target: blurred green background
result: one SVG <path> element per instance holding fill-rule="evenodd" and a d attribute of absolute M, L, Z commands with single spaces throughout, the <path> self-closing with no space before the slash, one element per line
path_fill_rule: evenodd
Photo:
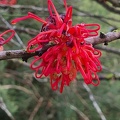
<path fill-rule="evenodd" d="M 102 118 L 96 110 L 94 105 L 90 98 L 90 95 L 93 95 L 103 113 L 107 120 L 120 120 L 120 55 L 109 52 L 103 50 L 102 53 L 101 62 L 103 66 L 103 70 L 99 74 L 100 79 L 101 77 L 101 82 L 99 86 L 95 87 L 91 85 L 85 87 L 82 79 L 80 74 L 78 72 L 77 80 L 73 81 L 70 86 L 65 88 L 62 94 L 59 93 L 59 91 L 52 91 L 50 85 L 48 78 L 36 79 L 33 74 L 35 72 L 29 69 L 29 64 L 32 58 L 26 63 L 19 59 L 0 61 L 0 120 L 62 120 L 99 120 Z M 68 5 L 74 6 L 73 13 L 73 24 L 82 23 L 98 23 L 102 26 L 100 32 L 106 33 L 110 31 L 115 28 L 119 28 L 116 30 L 119 31 L 120 25 L 120 15 L 107 10 L 99 4 L 93 0 L 67 0 Z M 6 25 L 5 21 L 9 23 L 12 19 L 26 15 L 28 11 L 30 11 L 41 17 L 45 19 L 49 15 L 47 9 L 47 0 L 18 0 L 16 7 L 5 7 L 0 5 L 0 33 L 8 29 L 8 25 Z M 42 24 L 34 20 L 27 20 L 11 26 L 13 26 L 25 46 L 27 41 L 39 33 Z M 4 46 L 6 50 L 23 49 L 23 45 L 20 45 L 15 36 L 13 41 Z M 59 13 L 64 13 L 65 11 L 62 0 L 53 0 L 54 3 Z M 120 51 L 120 40 L 115 41 L 110 43 L 105 47 L 114 48 Z M 91 92 L 87 92 L 87 87 L 91 90 Z M 100 47 L 104 46 L 102 43 Z M 1 20 L 4 18 L 5 20 Z"/>

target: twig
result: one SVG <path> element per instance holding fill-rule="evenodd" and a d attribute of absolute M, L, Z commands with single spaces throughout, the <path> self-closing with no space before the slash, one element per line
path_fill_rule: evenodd
<path fill-rule="evenodd" d="M 117 26 L 113 25 L 110 23 L 109 23 L 107 19 L 111 20 L 115 22 L 116 21 L 116 22 L 120 22 L 120 21 L 115 19 L 115 20 L 110 18 L 105 18 L 101 16 L 94 15 L 89 13 L 84 13 L 84 11 L 81 13 L 76 13 L 72 15 L 78 17 L 78 16 L 87 17 L 91 17 L 100 21 L 106 24 L 115 28 L 117 28 Z"/>
<path fill-rule="evenodd" d="M 1 8 L 6 8 L 4 9 L 8 8 L 17 9 L 22 9 L 20 10 L 25 9 L 29 9 L 35 11 L 42 12 L 45 13 L 43 12 L 48 12 L 48 9 L 43 7 L 39 7 L 28 5 L 15 5 L 11 6 L 7 5 L 0 5 Z M 118 22 L 120 22 L 120 20 L 118 20 L 114 18 L 108 17 L 97 15 L 92 14 L 86 11 L 81 10 L 74 6 L 73 8 L 79 12 L 82 13 L 83 16 L 91 17 L 99 19 L 103 19 L 110 20 Z M 64 7 L 63 2 L 59 4 L 63 5 L 61 6 Z M 75 15 L 76 17 L 77 14 L 73 14 L 73 17 Z"/>
<path fill-rule="evenodd" d="M 5 111 L 5 112 L 9 117 L 11 120 L 15 120 L 15 119 L 8 109 L 7 108 L 7 107 L 2 98 L 1 96 L 0 99 L 0 108 Z"/>
<path fill-rule="evenodd" d="M 40 97 L 37 104 L 36 105 L 30 116 L 28 120 L 33 120 L 41 105 L 43 101 L 43 99 L 44 98 Z"/>
<path fill-rule="evenodd" d="M 28 9 L 42 12 L 43 11 L 48 12 L 48 9 L 46 8 L 33 6 L 29 5 L 30 6 L 26 5 L 12 5 L 14 6 L 6 5 L 0 5 L 1 8 L 7 8 L 20 9 Z"/>
<path fill-rule="evenodd" d="M 34 85 L 33 86 L 32 79 L 32 73 L 31 75 L 29 74 L 26 75 L 26 73 L 21 75 L 25 76 L 24 77 L 24 80 L 19 79 L 19 78 L 21 74 L 20 73 L 15 71 L 16 70 L 7 70 L 6 73 L 1 74 L 5 77 L 7 76 L 15 78 L 14 80 L 19 82 L 25 85 L 29 86 L 30 90 L 25 88 L 21 86 L 9 85 L 2 85 L 0 89 L 15 89 L 20 90 L 28 94 L 28 95 L 32 95 L 35 99 L 37 102 L 38 100 L 39 99 L 41 95 L 40 94 Z"/>
<path fill-rule="evenodd" d="M 89 109 L 89 107 L 87 106 L 89 106 L 85 99 L 80 95 L 78 89 L 77 90 L 77 85 L 79 81 L 75 81 L 77 80 L 73 81 L 73 86 L 71 90 L 72 90 L 72 91 L 77 97 L 86 108 Z M 83 81 L 83 78 L 78 79 L 81 81 L 79 82 Z"/>
<path fill-rule="evenodd" d="M 35 52 L 36 53 L 28 53 L 27 51 L 23 50 L 12 50 L 4 51 L 0 52 L 0 60 L 3 60 L 17 58 L 22 58 L 24 59 L 22 60 L 27 62 L 27 59 L 34 56 L 38 55 L 41 56 L 44 52 L 48 51 L 46 50 L 53 46 L 54 45 L 45 45 L 45 47 L 40 50 Z"/>
<path fill-rule="evenodd" d="M 102 67 L 105 71 L 109 71 L 108 72 L 113 74 L 115 79 L 120 79 L 120 73 L 115 71 L 114 70 L 109 68 L 102 65 Z M 108 79 L 106 78 L 105 78 L 106 80 Z"/>
<path fill-rule="evenodd" d="M 91 14 L 91 13 L 87 11 L 81 10 L 78 8 L 74 6 L 74 9 L 79 13 L 72 14 L 78 16 L 92 17 L 97 19 L 101 19 L 110 20 L 116 22 L 120 22 L 120 20 L 117 19 L 112 17 L 107 17 L 99 15 Z"/>
<path fill-rule="evenodd" d="M 116 28 L 117 26 L 111 24 L 107 21 L 110 20 L 116 22 L 120 22 L 120 20 L 119 20 L 115 18 L 107 17 L 98 15 L 92 14 L 90 12 L 82 10 L 77 7 L 76 7 L 73 5 L 72 5 L 74 10 L 75 10 L 78 12 L 76 13 L 77 12 L 73 13 L 73 16 L 78 16 L 87 17 L 91 17 L 100 21 L 107 24 Z M 63 7 L 64 7 L 63 2 L 59 2 Z"/>
<path fill-rule="evenodd" d="M 35 53 L 28 53 L 24 50 L 7 50 L 9 51 L 4 51 L 0 52 L 0 60 L 3 60 L 16 58 L 29 57 L 35 56 L 37 54 Z"/>
<path fill-rule="evenodd" d="M 114 81 L 119 80 L 120 80 L 120 76 L 118 76 L 113 73 L 114 74 L 107 74 L 99 75 L 99 77 L 100 81 L 104 80 L 105 81 L 112 80 L 116 80 Z"/>
<path fill-rule="evenodd" d="M 119 55 L 120 55 L 120 49 L 111 48 L 110 46 L 110 48 L 106 46 L 96 46 L 96 48 L 107 52 L 112 53 Z"/>
<path fill-rule="evenodd" d="M 91 17 L 100 21 L 109 25 L 109 26 L 113 26 L 113 27 L 117 28 L 117 26 L 111 24 L 107 21 L 110 20 L 116 22 L 120 22 L 120 20 L 114 18 L 108 17 L 97 15 L 91 14 L 90 12 L 82 10 L 74 6 L 72 7 L 78 12 L 73 14 L 73 15 L 78 16 L 87 17 Z"/>
<path fill-rule="evenodd" d="M 50 44 L 47 45 L 41 49 L 41 50 L 34 53 L 29 53 L 24 50 L 15 50 L 1 51 L 0 54 L 0 60 L 3 60 L 17 58 L 24 58 L 24 61 L 27 61 L 27 59 L 33 56 L 39 55 L 40 56 L 45 52 L 51 47 L 55 45 L 48 45 Z M 87 38 L 86 41 L 88 44 L 90 43 L 94 45 L 95 45 L 107 42 L 111 42 L 120 38 L 120 32 L 110 32 L 104 35 L 106 36 L 104 38 L 100 38 L 100 36 Z"/>
<path fill-rule="evenodd" d="M 93 105 L 100 116 L 101 120 L 106 120 L 106 119 L 100 108 L 95 99 L 89 87 L 87 87 L 89 86 L 84 83 L 83 84 L 84 89 L 85 88 L 89 95 L 90 100 L 93 102 Z"/>
<path fill-rule="evenodd" d="M 9 29 L 13 29 L 13 28 L 4 18 L 0 13 L 0 18 L 3 22 L 3 23 L 7 24 L 6 25 Z M 15 35 L 15 36 L 17 40 L 21 46 L 21 47 L 25 48 L 25 46 L 20 38 L 16 32 Z"/>
<path fill-rule="evenodd" d="M 112 41 L 120 39 L 120 32 L 108 32 L 107 34 L 103 34 L 106 36 L 103 38 L 102 38 L 99 36 L 87 38 L 86 41 L 87 43 L 91 43 L 91 44 L 95 45 L 107 42 L 112 42 Z"/>
<path fill-rule="evenodd" d="M 34 29 L 29 28 L 31 29 L 27 28 L 21 27 L 14 27 L 14 31 L 15 29 L 16 31 L 26 33 L 30 35 L 36 35 L 40 32 Z M 6 30 L 9 29 L 5 26 L 1 26 L 0 24 L 0 29 Z"/>
<path fill-rule="evenodd" d="M 32 89 L 32 91 L 28 90 L 27 88 L 21 86 L 18 86 L 18 85 L 0 85 L 0 89 L 16 89 L 22 91 L 27 94 L 33 96 L 35 98 L 35 100 L 38 100 L 38 98 Z M 32 91 L 33 91 L 33 92 Z"/>
<path fill-rule="evenodd" d="M 112 5 L 116 7 L 120 7 L 120 3 L 119 0 L 109 0 L 109 1 Z"/>
<path fill-rule="evenodd" d="M 88 115 L 86 115 L 75 106 L 74 105 L 67 102 L 63 102 L 65 103 L 61 102 L 56 105 L 60 106 L 63 105 L 67 107 L 68 107 L 73 110 L 78 114 L 81 119 L 79 120 L 83 119 L 81 120 L 88 120 L 90 119 L 86 116 Z"/>
<path fill-rule="evenodd" d="M 29 90 L 24 87 L 16 85 L 0 85 L 0 89 L 15 89 L 20 90 L 30 95 L 33 95 L 33 93 Z"/>
<path fill-rule="evenodd" d="M 106 4 L 108 3 L 103 1 L 105 0 L 95 0 L 96 2 L 100 4 L 105 8 L 108 10 L 117 14 L 120 14 L 120 10 L 115 8 L 115 7 L 110 6 L 112 5 Z"/>
<path fill-rule="evenodd" d="M 70 108 L 76 112 L 80 117 L 82 117 L 83 120 L 89 120 L 89 118 L 81 111 L 76 107 L 74 105 L 68 104 L 67 104 Z"/>

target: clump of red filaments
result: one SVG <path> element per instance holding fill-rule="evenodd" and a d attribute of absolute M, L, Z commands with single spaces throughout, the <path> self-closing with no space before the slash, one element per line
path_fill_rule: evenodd
<path fill-rule="evenodd" d="M 0 0 L 0 4 L 5 5 L 15 5 L 17 1 L 15 0 Z"/>
<path fill-rule="evenodd" d="M 31 69 L 35 70 L 35 74 L 36 78 L 40 78 L 43 76 L 50 76 L 50 81 L 52 89 L 55 90 L 60 89 L 61 94 L 62 93 L 64 86 L 69 86 L 71 81 L 73 81 L 76 77 L 77 72 L 79 71 L 83 77 L 86 84 L 92 84 L 96 87 L 99 83 L 99 79 L 97 73 L 97 72 L 101 71 L 101 65 L 99 59 L 100 55 L 101 57 L 101 52 L 93 47 L 92 44 L 87 44 L 85 40 L 87 38 L 92 36 L 96 36 L 98 35 L 98 31 L 101 27 L 97 24 L 87 24 L 83 23 L 72 26 L 72 6 L 68 7 L 65 0 L 64 1 L 66 12 L 65 14 L 59 15 L 54 5 L 51 0 L 48 0 L 48 8 L 50 16 L 45 20 L 44 20 L 40 18 L 34 14 L 29 12 L 28 15 L 23 17 L 14 19 L 12 22 L 14 24 L 19 21 L 29 19 L 27 18 L 32 18 L 43 23 L 41 31 L 37 36 L 28 41 L 27 48 L 27 52 L 28 52 L 32 53 L 38 51 L 43 48 L 46 44 L 52 44 L 56 45 L 50 48 L 44 53 L 40 56 L 35 56 L 34 59 L 31 64 Z"/>
<path fill-rule="evenodd" d="M 4 50 L 3 49 L 3 45 L 7 43 L 14 37 L 15 33 L 15 31 L 13 30 L 6 30 L 6 31 L 0 34 L 0 51 Z M 4 36 L 8 34 L 12 34 L 10 36 L 5 39 Z"/>

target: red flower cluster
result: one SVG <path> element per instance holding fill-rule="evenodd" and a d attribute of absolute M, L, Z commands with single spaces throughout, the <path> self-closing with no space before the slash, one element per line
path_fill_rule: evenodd
<path fill-rule="evenodd" d="M 0 51 L 4 50 L 3 49 L 3 46 L 1 46 L 7 43 L 14 37 L 15 31 L 13 30 L 8 30 L 0 34 Z M 5 34 L 9 34 L 7 33 L 12 33 L 6 40 L 3 38 Z"/>
<path fill-rule="evenodd" d="M 15 0 L 0 0 L 0 4 L 7 5 L 15 5 L 17 1 Z"/>
<path fill-rule="evenodd" d="M 50 76 L 50 81 L 52 89 L 55 90 L 59 88 L 61 93 L 62 92 L 65 85 L 69 85 L 71 81 L 75 79 L 76 77 L 77 72 L 79 71 L 82 75 L 86 84 L 91 84 L 95 85 L 95 86 L 99 84 L 99 79 L 97 75 L 97 72 L 101 71 L 101 65 L 99 59 L 100 55 L 101 57 L 101 53 L 98 49 L 93 48 L 91 44 L 86 44 L 85 39 L 86 38 L 93 36 L 97 36 L 98 35 L 98 31 L 101 27 L 97 24 L 83 24 L 85 23 L 74 25 L 76 26 L 72 26 L 72 6 L 68 7 L 65 0 L 64 1 L 66 12 L 65 14 L 59 15 L 54 5 L 51 0 L 48 0 L 48 8 L 50 16 L 45 20 L 42 19 L 32 13 L 29 12 L 28 15 L 23 17 L 14 19 L 12 22 L 14 24 L 17 22 L 30 18 L 32 18 L 43 23 L 41 31 L 38 35 L 29 41 L 27 47 L 27 51 L 31 53 L 39 50 L 45 46 L 47 44 L 54 44 L 56 45 L 50 48 L 41 56 L 36 56 L 32 62 L 31 64 L 31 68 L 36 71 L 35 72 L 35 76 L 40 79 L 43 75 L 46 76 Z M 93 82 L 96 80 L 98 82 Z"/>

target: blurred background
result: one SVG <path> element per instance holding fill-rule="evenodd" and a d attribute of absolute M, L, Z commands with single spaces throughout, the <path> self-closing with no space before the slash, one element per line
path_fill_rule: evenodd
<path fill-rule="evenodd" d="M 80 73 L 78 73 L 76 80 L 71 83 L 70 87 L 66 87 L 61 95 L 58 91 L 52 91 L 48 78 L 36 79 L 34 76 L 34 72 L 29 67 L 30 62 L 32 58 L 26 63 L 19 59 L 8 60 L 0 61 L 0 120 L 120 120 L 120 46 L 120 40 L 115 41 L 110 43 L 106 47 L 103 43 L 96 47 L 102 50 L 102 54 L 101 61 L 103 68 L 102 72 L 99 73 L 99 75 L 101 82 L 99 86 L 95 87 L 91 85 L 88 86 L 84 84 Z M 13 50 L 24 49 L 26 44 L 28 40 L 36 36 L 39 32 L 41 28 L 41 23 L 31 19 L 24 21 L 22 21 L 15 25 L 11 25 L 10 22 L 12 19 L 26 15 L 28 11 L 32 12 L 44 19 L 49 15 L 47 9 L 47 0 L 17 0 L 16 5 L 12 6 L 0 4 L 0 33 L 10 28 L 14 28 L 17 34 L 12 40 L 12 41 L 5 45 L 5 50 Z M 73 5 L 73 24 L 84 23 L 98 23 L 102 26 L 100 32 L 106 33 L 112 31 L 119 31 L 120 27 L 120 0 L 67 0 L 68 5 Z M 62 0 L 53 0 L 54 3 L 59 13 L 64 13 L 65 11 Z"/>

